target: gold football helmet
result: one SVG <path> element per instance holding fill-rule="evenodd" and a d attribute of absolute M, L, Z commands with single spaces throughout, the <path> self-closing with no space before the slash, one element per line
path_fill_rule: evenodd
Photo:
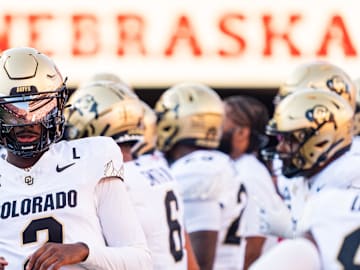
<path fill-rule="evenodd" d="M 110 72 L 98 72 L 89 77 L 85 82 L 80 85 L 80 88 L 82 88 L 87 85 L 90 84 L 92 84 L 96 82 L 103 81 L 111 82 L 124 85 L 122 86 L 133 91 L 132 87 L 127 83 L 122 80 L 117 74 Z"/>
<path fill-rule="evenodd" d="M 71 139 L 94 136 L 108 136 L 113 138 L 118 143 L 128 142 L 132 141 L 136 142 L 143 139 L 143 124 L 142 120 L 144 115 L 144 109 L 139 99 L 132 91 L 120 84 L 109 81 L 98 81 L 78 89 L 74 93 L 70 98 L 68 103 L 70 107 L 65 110 L 66 124 L 66 130 L 65 135 L 66 139 Z"/>
<path fill-rule="evenodd" d="M 156 115 L 154 111 L 148 104 L 143 101 L 141 101 L 142 104 L 144 108 L 144 112 L 145 112 L 143 120 L 144 126 L 144 140 L 139 142 L 135 145 L 134 146 L 132 150 L 134 156 L 137 157 L 142 155 L 146 153 L 152 152 L 156 147 L 157 136 L 156 123 Z"/>
<path fill-rule="evenodd" d="M 325 61 L 312 61 L 298 66 L 280 87 L 278 92 L 274 100 L 275 105 L 286 96 L 296 91 L 308 88 L 328 90 L 332 91 L 343 97 L 355 110 L 356 98 L 356 94 L 357 90 L 355 84 L 346 72 L 339 67 Z"/>
<path fill-rule="evenodd" d="M 357 89 L 356 104 L 356 108 L 354 118 L 354 127 L 353 132 L 354 136 L 359 136 L 360 134 L 360 78 L 359 78 L 354 81 Z"/>
<path fill-rule="evenodd" d="M 298 176 L 296 175 L 310 176 L 317 169 L 323 166 L 333 158 L 339 155 L 350 148 L 352 140 L 352 124 L 353 110 L 349 103 L 335 93 L 326 90 L 314 89 L 302 89 L 284 98 L 275 109 L 274 114 L 267 127 L 267 133 L 278 137 L 279 142 L 276 148 L 276 153 L 283 161 L 283 174 L 288 177 Z"/>
<path fill-rule="evenodd" d="M 68 97 L 68 92 L 61 74 L 52 60 L 45 55 L 32 48 L 24 47 L 19 47 L 6 50 L 2 52 L 0 59 L 0 144 L 4 146 L 10 151 L 17 155 L 25 157 L 30 157 L 46 150 L 52 143 L 61 139 L 63 132 L 63 126 L 64 122 L 63 109 Z M 31 127 L 35 127 L 39 130 L 38 139 L 34 139 L 28 140 L 24 139 L 25 134 Z"/>
<path fill-rule="evenodd" d="M 215 91 L 209 87 L 205 85 L 197 83 L 181 83 L 174 86 L 165 91 L 157 102 L 155 108 L 158 120 L 157 125 L 158 136 L 157 145 L 160 150 L 166 152 L 172 148 L 177 142 L 182 142 L 207 148 L 217 148 L 221 137 L 221 130 L 224 114 L 223 105 L 221 99 Z"/>

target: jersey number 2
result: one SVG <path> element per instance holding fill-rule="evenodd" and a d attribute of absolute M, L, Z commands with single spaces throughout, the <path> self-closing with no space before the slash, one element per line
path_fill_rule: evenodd
<path fill-rule="evenodd" d="M 32 220 L 30 223 L 25 229 L 22 234 L 22 236 L 23 244 L 27 244 L 36 242 L 38 241 L 37 237 L 37 233 L 40 231 L 45 230 L 47 231 L 47 238 L 48 238 L 47 242 L 62 243 L 63 241 L 63 229 L 61 223 L 58 222 L 55 218 L 51 217 L 45 217 L 47 218 L 43 218 Z M 27 260 L 24 264 L 24 269 L 25 269 L 28 262 Z"/>
<path fill-rule="evenodd" d="M 22 237 L 23 235 L 23 244 L 29 244 L 27 243 L 37 242 L 37 232 L 43 230 L 47 230 L 48 234 L 48 242 L 61 243 L 63 242 L 63 229 L 61 223 L 58 222 L 55 218 L 51 217 L 45 217 L 47 218 L 36 219 L 31 221 L 30 223 L 23 232 Z"/>
<path fill-rule="evenodd" d="M 238 230 L 239 230 L 240 221 L 244 210 L 244 208 L 242 208 L 238 216 L 233 220 L 228 229 L 225 237 L 224 244 L 236 245 L 240 245 L 241 241 L 241 237 L 237 235 Z M 243 195 L 246 195 L 246 191 L 245 186 L 241 183 L 237 196 L 237 202 L 238 204 L 242 203 L 243 199 L 242 198 Z"/>
<path fill-rule="evenodd" d="M 176 262 L 180 261 L 183 257 L 182 243 L 181 230 L 182 230 L 181 225 L 178 221 L 178 220 L 172 218 L 172 209 L 171 205 L 172 201 L 175 205 L 177 211 L 178 209 L 178 202 L 176 197 L 173 191 L 172 190 L 167 192 L 165 198 L 165 202 L 167 221 L 169 228 L 169 234 L 170 250 L 173 257 Z M 176 249 L 175 237 L 178 237 L 179 243 L 179 250 Z"/>

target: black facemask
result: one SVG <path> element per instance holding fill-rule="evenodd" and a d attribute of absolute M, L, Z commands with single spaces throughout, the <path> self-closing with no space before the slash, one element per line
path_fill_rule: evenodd
<path fill-rule="evenodd" d="M 223 133 L 221 138 L 220 143 L 218 147 L 218 150 L 224 153 L 229 155 L 232 150 L 232 142 L 233 136 L 235 129 L 231 129 Z"/>

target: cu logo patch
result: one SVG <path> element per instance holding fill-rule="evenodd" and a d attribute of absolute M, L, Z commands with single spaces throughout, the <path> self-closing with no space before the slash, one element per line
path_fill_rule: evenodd
<path fill-rule="evenodd" d="M 29 185 L 33 185 L 34 179 L 32 176 L 25 176 L 24 181 L 24 182 Z"/>

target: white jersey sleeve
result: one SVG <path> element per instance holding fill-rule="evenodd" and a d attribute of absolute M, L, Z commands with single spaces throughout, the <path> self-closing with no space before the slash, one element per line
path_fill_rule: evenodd
<path fill-rule="evenodd" d="M 358 155 L 360 155 L 360 136 L 358 135 L 359 136 L 354 136 L 351 147 L 350 151 L 355 154 Z"/>
<path fill-rule="evenodd" d="M 360 268 L 360 258 L 359 254 L 360 244 L 360 191 L 350 189 L 346 190 L 334 189 L 327 189 L 310 198 L 307 202 L 304 210 L 304 214 L 299 223 L 299 230 L 303 232 L 310 232 L 315 241 L 320 252 L 323 269 L 356 269 Z"/>
<path fill-rule="evenodd" d="M 172 164 L 171 168 L 176 178 L 179 182 L 183 198 L 187 201 L 194 200 L 216 200 L 220 198 L 219 194 L 221 194 L 223 190 L 223 179 L 224 171 L 223 166 L 228 167 L 229 158 L 225 155 L 216 151 L 198 150 L 181 158 Z"/>
<path fill-rule="evenodd" d="M 147 249 L 144 233 L 136 216 L 123 182 L 108 179 L 104 179 L 96 187 L 95 195 L 98 201 L 98 213 L 100 221 L 102 225 L 104 237 L 108 246 L 101 246 L 95 245 L 89 247 L 89 255 L 86 261 L 83 265 L 88 269 L 151 269 L 151 260 L 150 253 Z"/>
<path fill-rule="evenodd" d="M 106 246 L 101 246 L 84 242 L 89 246 L 89 255 L 87 259 L 83 264 L 87 269 L 112 269 L 116 270 L 125 269 L 152 269 L 152 265 L 150 253 L 148 249 L 143 231 L 132 204 L 126 190 L 124 182 L 124 166 L 120 149 L 116 143 L 111 138 L 101 137 L 92 139 L 100 141 L 98 143 L 94 142 L 94 145 L 100 144 L 103 155 L 97 155 L 96 162 L 103 167 L 103 171 L 97 170 L 93 173 L 98 173 L 98 181 L 95 187 L 95 203 Z M 79 154 L 81 153 L 81 149 L 79 149 Z M 114 205 L 116 207 L 114 212 Z"/>
<path fill-rule="evenodd" d="M 228 157 L 217 151 L 199 150 L 187 155 L 176 161 L 171 168 L 174 175 L 179 184 L 182 196 L 184 200 L 185 211 L 185 225 L 189 233 L 197 231 L 216 230 L 220 230 L 221 222 L 221 210 L 220 205 L 224 189 L 224 175 L 228 175 L 224 171 L 229 161 Z"/>
<path fill-rule="evenodd" d="M 275 247 L 268 252 L 262 256 L 250 266 L 249 270 L 267 270 L 271 269 L 282 270 L 318 270 L 322 269 L 320 260 L 318 252 L 314 244 L 308 240 L 299 238 L 301 239 L 288 239 L 283 241 Z"/>

